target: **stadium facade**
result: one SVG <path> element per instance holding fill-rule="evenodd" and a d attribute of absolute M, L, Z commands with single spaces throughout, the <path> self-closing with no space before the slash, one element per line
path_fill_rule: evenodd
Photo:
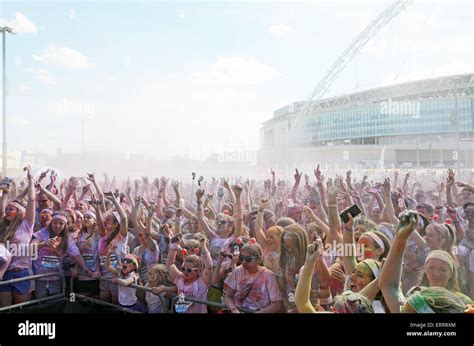
<path fill-rule="evenodd" d="M 303 115 L 298 115 L 305 102 L 296 102 L 275 111 L 272 118 L 264 122 L 260 132 L 260 149 L 258 155 L 259 164 L 273 165 L 278 164 L 298 165 L 307 162 L 325 162 L 331 165 L 358 167 L 362 168 L 391 167 L 442 167 L 456 165 L 458 159 L 460 167 L 474 167 L 474 74 L 463 74 L 420 80 L 398 84 L 325 99 L 310 105 L 310 111 Z"/>

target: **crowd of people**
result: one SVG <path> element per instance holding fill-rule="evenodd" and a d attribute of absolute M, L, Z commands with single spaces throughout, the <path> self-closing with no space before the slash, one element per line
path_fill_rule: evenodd
<path fill-rule="evenodd" d="M 442 179 L 432 180 L 436 175 L 393 172 L 384 176 L 354 176 L 350 170 L 343 176 L 325 177 L 318 165 L 311 177 L 295 170 L 293 181 L 278 178 L 273 169 L 263 181 L 235 179 L 232 184 L 226 178 L 195 181 L 184 183 L 165 178 L 118 181 L 107 176 L 100 184 L 94 174 L 59 181 L 56 172 L 47 170 L 35 177 L 29 166 L 24 168 L 26 177 L 15 180 L 4 177 L 0 184 L 0 281 L 0 308 L 61 293 L 66 288 L 64 278 L 72 278 L 74 292 L 143 313 L 401 313 L 473 313 L 474 285 L 474 174 L 466 170 L 461 179 L 449 168 Z M 36 279 L 7 282 L 36 275 Z M 19 251 L 28 248 L 29 254 Z"/>

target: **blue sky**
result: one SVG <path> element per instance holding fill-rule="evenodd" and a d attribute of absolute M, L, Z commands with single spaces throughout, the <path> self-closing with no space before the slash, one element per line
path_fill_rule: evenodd
<path fill-rule="evenodd" d="M 336 58 L 367 24 L 389 5 L 391 1 L 340 1 L 273 2 L 261 1 L 194 2 L 124 1 L 51 1 L 1 2 L 0 7 L 0 22 L 14 27 L 18 33 L 7 40 L 9 91 L 8 104 L 10 149 L 54 153 L 58 147 L 68 152 L 81 151 L 81 120 L 85 120 L 85 149 L 138 153 L 162 158 L 189 153 L 194 159 L 225 149 L 257 149 L 259 144 L 258 131 L 262 122 L 272 116 L 274 110 L 290 102 L 305 99 Z M 330 89 L 329 96 L 403 81 L 473 71 L 473 10 L 471 1 L 416 1 L 383 29 L 347 67 Z"/>

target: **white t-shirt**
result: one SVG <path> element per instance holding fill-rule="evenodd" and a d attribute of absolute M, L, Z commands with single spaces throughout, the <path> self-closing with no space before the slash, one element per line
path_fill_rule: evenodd
<path fill-rule="evenodd" d="M 118 285 L 118 300 L 121 306 L 133 306 L 137 301 L 136 293 L 136 289 L 134 288 Z M 127 275 L 124 278 L 122 273 L 118 274 L 122 277 L 121 278 L 126 280 L 132 277 L 134 279 L 133 284 L 137 284 L 138 280 L 138 275 L 136 272 L 132 272 Z"/>

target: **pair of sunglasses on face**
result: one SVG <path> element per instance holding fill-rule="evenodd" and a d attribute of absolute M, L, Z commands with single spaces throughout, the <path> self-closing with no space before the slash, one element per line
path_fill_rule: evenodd
<path fill-rule="evenodd" d="M 132 264 L 133 262 L 131 259 L 127 258 L 121 260 L 122 264 Z"/>
<path fill-rule="evenodd" d="M 239 260 L 240 262 L 244 262 L 244 261 L 248 263 L 252 262 L 253 260 L 257 258 L 257 256 L 247 256 L 239 255 Z"/>
<path fill-rule="evenodd" d="M 191 273 L 196 270 L 199 270 L 196 268 L 182 268 L 182 272 L 185 273 L 183 272 Z"/>
<path fill-rule="evenodd" d="M 219 220 L 218 222 L 217 220 L 217 225 L 221 226 L 227 224 L 227 221 L 223 220 Z"/>

